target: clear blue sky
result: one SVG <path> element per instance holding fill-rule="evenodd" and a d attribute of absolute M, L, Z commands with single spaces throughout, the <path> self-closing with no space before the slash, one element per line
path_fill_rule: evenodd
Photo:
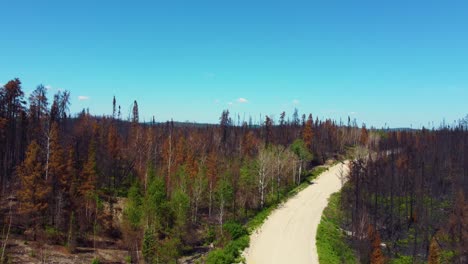
<path fill-rule="evenodd" d="M 127 117 L 133 100 L 138 100 L 141 118 L 148 120 L 155 114 L 157 122 L 173 118 L 180 121 L 217 122 L 222 110 L 227 109 L 244 116 L 274 115 L 277 119 L 281 110 L 291 114 L 296 106 L 302 114 L 312 112 L 314 116 L 346 119 L 349 114 L 360 122 L 380 127 L 386 123 L 391 127 L 419 127 L 433 121 L 437 124 L 445 118 L 449 123 L 468 114 L 468 1 L 241 1 L 101 1 L 10 1 L 2 0 L 0 4 L 0 81 L 2 85 L 16 76 L 23 81 L 25 91 L 29 92 L 41 83 L 50 87 L 51 94 L 58 89 L 69 89 L 72 94 L 72 114 L 88 106 L 94 114 L 111 114 L 113 94 Z"/>

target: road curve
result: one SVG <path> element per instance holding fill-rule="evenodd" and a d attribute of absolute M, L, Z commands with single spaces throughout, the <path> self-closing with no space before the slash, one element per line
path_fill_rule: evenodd
<path fill-rule="evenodd" d="M 244 251 L 244 255 L 248 264 L 283 264 L 287 263 L 304 264 L 318 263 L 318 258 L 316 246 L 316 232 L 321 219 L 322 212 L 327 205 L 328 199 L 332 193 L 339 191 L 342 185 L 339 175 L 345 173 L 349 173 L 348 162 L 333 166 L 319 176 L 312 184 L 285 203 L 272 213 L 261 227 L 252 233 L 251 238 L 250 247 Z"/>

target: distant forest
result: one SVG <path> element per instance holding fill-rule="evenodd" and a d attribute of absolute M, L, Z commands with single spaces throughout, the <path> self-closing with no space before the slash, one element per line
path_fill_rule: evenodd
<path fill-rule="evenodd" d="M 176 125 L 171 121 L 164 123 L 140 123 L 138 105 L 135 100 L 130 120 L 123 120 L 115 97 L 108 100 L 112 116 L 92 116 L 85 110 L 74 117 L 69 114 L 70 92 L 58 91 L 49 104 L 46 87 L 39 85 L 26 100 L 20 80 L 14 78 L 0 89 L 0 175 L 2 199 L 17 201 L 15 208 L 3 207 L 1 213 L 4 227 L 11 219 L 15 230 L 29 239 L 46 241 L 66 245 L 72 253 L 77 246 L 93 244 L 96 236 L 108 236 L 122 241 L 124 247 L 128 249 L 133 260 L 144 258 L 148 262 L 167 263 L 203 244 L 212 243 L 221 247 L 230 240 L 223 227 L 226 222 L 243 222 L 263 208 L 280 199 L 292 188 L 300 183 L 311 167 L 344 154 L 349 147 L 359 144 L 372 144 L 378 138 L 370 136 L 366 128 L 359 128 L 348 120 L 348 125 L 340 125 L 331 120 L 314 120 L 311 114 L 299 116 L 297 110 L 289 119 L 283 111 L 278 121 L 266 116 L 262 124 L 234 124 L 227 109 L 221 115 L 219 125 Z M 123 200 L 125 205 L 121 213 L 115 209 Z"/>

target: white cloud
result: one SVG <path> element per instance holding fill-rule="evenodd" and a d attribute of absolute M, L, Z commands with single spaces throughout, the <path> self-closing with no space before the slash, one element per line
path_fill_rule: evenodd
<path fill-rule="evenodd" d="M 79 97 L 78 95 L 78 100 L 81 101 L 89 100 L 89 97 L 87 96 L 80 95 Z"/>
<path fill-rule="evenodd" d="M 237 102 L 242 103 L 246 103 L 249 101 L 246 99 L 241 97 L 241 98 L 238 99 Z"/>
<path fill-rule="evenodd" d="M 301 104 L 300 103 L 300 101 L 296 99 L 295 99 L 291 102 L 295 105 Z"/>
<path fill-rule="evenodd" d="M 219 104 L 220 102 L 220 100 L 219 99 L 215 99 L 214 102 L 215 104 Z"/>
<path fill-rule="evenodd" d="M 347 114 L 351 116 L 352 115 L 356 115 L 358 113 L 354 112 L 350 112 Z"/>
<path fill-rule="evenodd" d="M 44 86 L 47 90 L 51 90 L 52 88 L 52 86 L 50 85 L 46 85 Z"/>
<path fill-rule="evenodd" d="M 232 102 L 228 102 L 228 105 L 231 106 L 234 104 Z"/>

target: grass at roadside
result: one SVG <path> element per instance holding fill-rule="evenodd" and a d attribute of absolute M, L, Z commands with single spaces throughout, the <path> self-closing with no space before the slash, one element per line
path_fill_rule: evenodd
<path fill-rule="evenodd" d="M 325 209 L 322 216 L 321 221 L 318 227 L 316 239 L 316 245 L 320 263 L 332 264 L 351 263 L 358 263 L 353 251 L 345 241 L 345 236 L 339 227 L 339 225 L 342 215 L 340 208 L 340 201 L 341 193 L 337 192 L 330 197 L 328 206 Z"/>
<path fill-rule="evenodd" d="M 312 181 L 316 179 L 319 175 L 328 170 L 328 167 L 320 166 L 312 169 L 300 184 L 288 192 L 281 200 L 266 207 L 260 211 L 244 225 L 249 234 L 261 226 L 271 213 L 280 205 L 289 199 L 294 196 L 311 184 Z M 208 255 L 206 259 L 207 264 L 241 263 L 245 262 L 240 254 L 244 250 L 249 247 L 250 241 L 249 236 L 245 235 L 235 239 L 228 243 L 224 248 L 211 251 Z"/>

